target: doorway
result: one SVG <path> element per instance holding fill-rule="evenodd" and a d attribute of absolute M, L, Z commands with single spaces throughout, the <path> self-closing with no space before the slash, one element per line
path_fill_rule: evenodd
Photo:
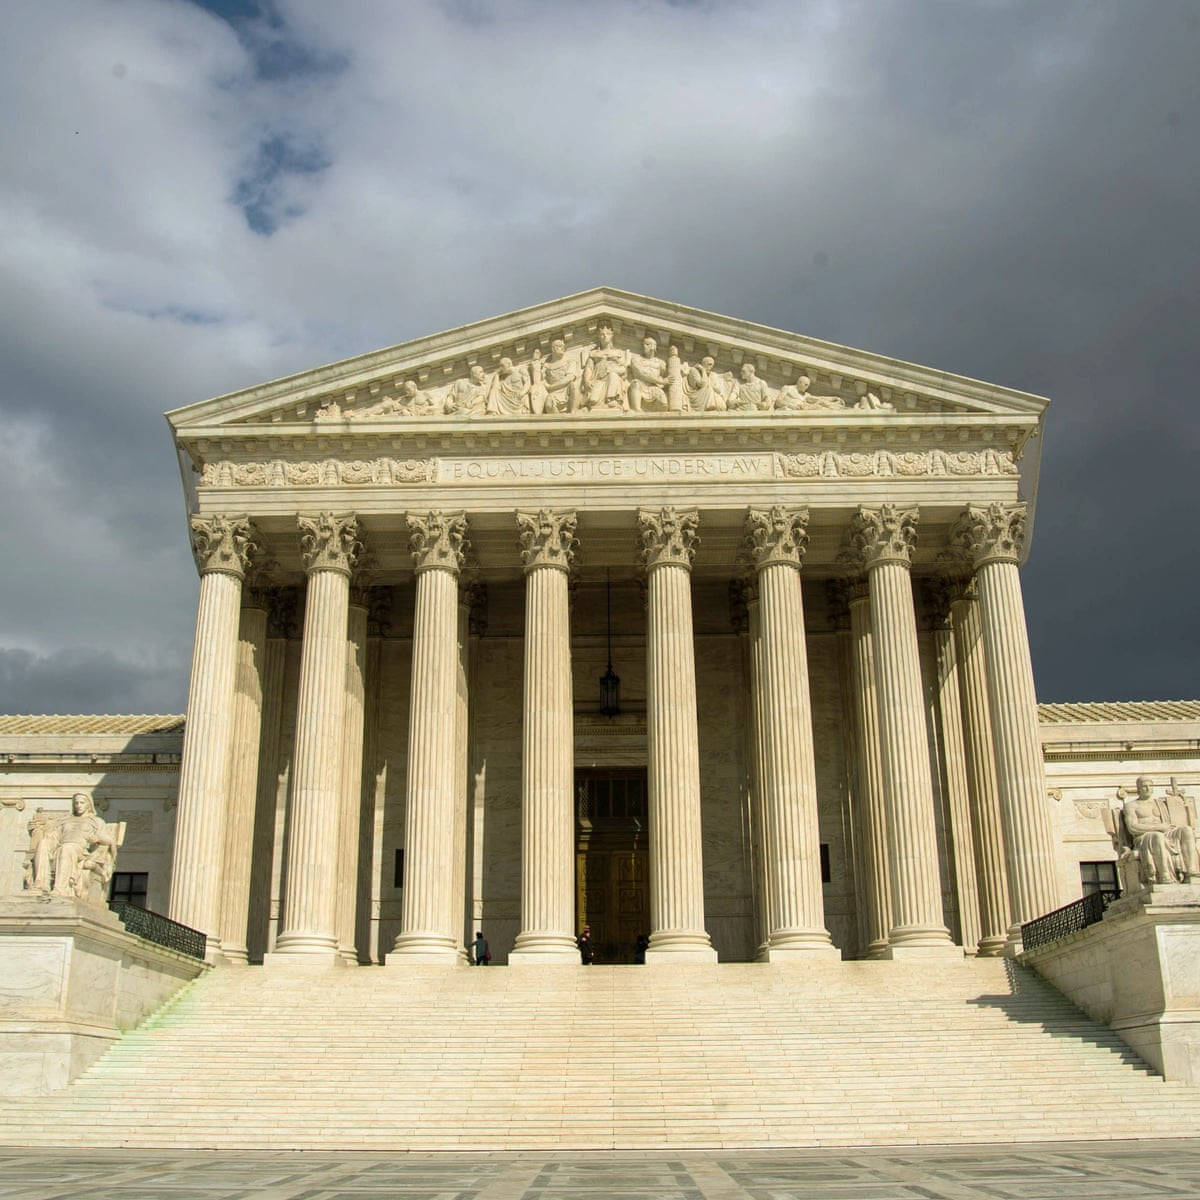
<path fill-rule="evenodd" d="M 576 770 L 576 851 L 577 910 L 579 925 L 590 925 L 596 963 L 634 963 L 638 937 L 650 933 L 647 803 L 647 776 L 645 768 L 589 768 Z"/>

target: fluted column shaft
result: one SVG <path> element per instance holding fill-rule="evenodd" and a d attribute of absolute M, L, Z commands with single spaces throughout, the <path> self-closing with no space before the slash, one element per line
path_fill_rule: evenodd
<path fill-rule="evenodd" d="M 1011 909 L 1007 951 L 1019 951 L 1021 924 L 1054 909 L 1059 904 L 1052 837 L 1046 805 L 1046 791 L 1033 673 L 1019 577 L 1019 561 L 1024 542 L 1026 506 L 1022 503 L 969 506 L 950 536 L 973 559 L 987 669 L 988 692 L 999 797 L 1005 836 L 1005 852 Z"/>
<path fill-rule="evenodd" d="M 405 822 L 405 870 L 400 931 L 389 961 L 459 964 L 459 925 L 454 894 L 456 719 L 458 699 L 458 578 L 467 531 L 464 515 L 433 512 L 408 518 L 417 573 L 415 603 Z"/>
<path fill-rule="evenodd" d="M 961 684 L 964 743 L 975 836 L 976 872 L 980 914 L 979 956 L 1002 954 L 1010 926 L 1007 875 L 1004 858 L 1004 838 L 994 759 L 984 644 L 977 600 L 965 589 L 952 603 L 952 617 Z"/>
<path fill-rule="evenodd" d="M 955 880 L 957 887 L 961 944 L 966 949 L 976 947 L 980 938 L 979 902 L 969 784 L 967 773 L 959 680 L 953 632 L 948 623 L 949 615 L 944 607 L 939 610 L 932 633 L 934 647 L 938 713 L 945 773 Z"/>
<path fill-rule="evenodd" d="M 851 592 L 849 603 L 851 635 L 852 687 L 859 747 L 858 780 L 863 801 L 860 831 L 863 843 L 866 878 L 868 957 L 882 957 L 888 946 L 888 937 L 892 925 L 887 818 L 869 592 L 864 579 L 862 586 Z"/>
<path fill-rule="evenodd" d="M 745 550 L 757 572 L 761 645 L 759 710 L 762 715 L 765 775 L 762 788 L 770 859 L 768 960 L 814 955 L 836 955 L 824 924 L 820 863 L 815 766 L 800 567 L 807 547 L 808 509 L 776 509 L 750 511 L 747 516 Z"/>
<path fill-rule="evenodd" d="M 568 575 L 574 545 L 575 514 L 546 512 L 519 515 L 526 579 L 522 780 L 521 927 L 510 962 L 579 961 L 574 935 L 574 809 L 573 702 L 570 651 Z"/>
<path fill-rule="evenodd" d="M 338 833 L 342 788 L 342 747 L 345 730 L 346 668 L 350 573 L 359 550 L 355 518 L 323 513 L 315 518 L 300 517 L 302 553 L 308 576 L 297 700 L 296 727 L 289 804 L 290 816 L 282 919 L 272 958 L 297 956 L 337 958 L 336 902 Z"/>
<path fill-rule="evenodd" d="M 887 955 L 894 957 L 910 952 L 956 952 L 948 930 L 943 923 L 933 790 L 910 571 L 912 546 L 916 537 L 916 512 L 883 505 L 876 509 L 861 506 L 852 526 L 851 542 L 860 553 L 868 574 L 888 831 L 889 867 L 892 891 L 892 920 Z"/>
<path fill-rule="evenodd" d="M 647 686 L 648 782 L 649 786 L 651 934 L 646 963 L 686 960 L 716 961 L 704 923 L 704 906 L 697 706 L 690 578 L 697 520 L 694 510 L 640 510 L 639 523 L 648 581 Z"/>
<path fill-rule="evenodd" d="M 267 619 L 265 600 L 251 588 L 249 601 L 241 610 L 235 677 L 232 725 L 232 748 L 230 760 L 221 893 L 221 954 L 231 962 L 247 963 L 251 873 L 253 858 L 263 700 L 263 676 Z"/>
<path fill-rule="evenodd" d="M 766 772 L 766 750 L 760 706 L 762 649 L 759 596 L 757 582 L 755 578 L 738 583 L 739 600 L 745 605 L 746 664 L 749 685 L 749 724 L 747 743 L 749 762 L 750 807 L 755 901 L 755 931 L 756 959 L 766 959 L 770 933 L 769 912 L 770 871 L 763 789 Z"/>
<path fill-rule="evenodd" d="M 220 953 L 220 887 L 233 715 L 233 702 L 243 575 L 255 548 L 252 528 L 246 518 L 192 517 L 191 528 L 193 551 L 201 573 L 195 639 L 179 779 L 178 802 L 168 916 L 207 935 L 206 956 L 211 961 Z"/>
<path fill-rule="evenodd" d="M 364 686 L 368 610 L 362 589 L 350 590 L 349 599 L 345 665 L 345 703 L 343 717 L 342 761 L 340 799 L 337 832 L 337 860 L 335 918 L 339 954 L 348 963 L 357 964 L 356 926 L 361 812 L 365 697 Z"/>

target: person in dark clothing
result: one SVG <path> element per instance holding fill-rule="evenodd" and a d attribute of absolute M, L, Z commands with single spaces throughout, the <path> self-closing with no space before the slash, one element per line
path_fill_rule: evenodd
<path fill-rule="evenodd" d="M 646 960 L 646 952 L 649 946 L 649 936 L 645 934 L 638 934 L 635 946 L 635 964 L 644 965 Z"/>
<path fill-rule="evenodd" d="M 583 965 L 591 965 L 594 955 L 591 937 L 590 927 L 585 925 L 582 930 L 577 939 L 577 945 L 579 949 L 581 957 L 581 961 Z"/>
<path fill-rule="evenodd" d="M 488 944 L 481 931 L 478 931 L 472 946 L 473 957 L 472 960 L 473 965 L 487 965 L 490 961 L 491 956 Z"/>

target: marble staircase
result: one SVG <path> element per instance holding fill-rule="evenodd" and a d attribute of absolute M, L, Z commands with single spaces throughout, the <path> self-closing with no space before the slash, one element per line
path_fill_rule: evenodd
<path fill-rule="evenodd" d="M 927 1144 L 1191 1136 L 1200 1125 L 1200 1091 L 1158 1079 L 1112 1035 L 1023 968 L 996 959 L 955 963 L 830 962 L 577 968 L 229 968 L 207 974 L 124 1039 L 69 1089 L 52 1097 L 0 1103 L 0 1145 L 376 1150 L 674 1148 Z"/>

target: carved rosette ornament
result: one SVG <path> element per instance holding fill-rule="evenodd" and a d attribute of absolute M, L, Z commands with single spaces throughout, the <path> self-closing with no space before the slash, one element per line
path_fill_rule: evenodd
<path fill-rule="evenodd" d="M 522 561 L 526 572 L 541 567 L 553 567 L 569 573 L 578 550 L 578 542 L 575 536 L 577 517 L 576 512 L 541 509 L 536 512 L 521 511 L 516 514 Z"/>
<path fill-rule="evenodd" d="M 640 558 L 647 571 L 663 565 L 675 565 L 690 571 L 698 542 L 698 510 L 694 508 L 679 508 L 668 506 L 660 509 L 639 509 L 637 518 L 640 543 Z"/>
<path fill-rule="evenodd" d="M 363 549 L 359 536 L 360 528 L 355 514 L 337 514 L 325 512 L 311 517 L 302 515 L 297 518 L 300 535 L 301 558 L 306 572 L 310 574 L 317 571 L 334 571 L 350 575 Z"/>
<path fill-rule="evenodd" d="M 248 517 L 229 517 L 215 514 L 207 516 L 192 516 L 189 523 L 192 549 L 199 574 L 214 572 L 234 575 L 240 579 L 244 577 L 252 559 L 258 551 L 257 532 Z"/>
<path fill-rule="evenodd" d="M 463 567 L 470 550 L 466 515 L 463 511 L 445 512 L 433 510 L 423 514 L 411 514 L 406 518 L 410 536 L 410 547 L 416 571 L 442 570 L 457 574 Z"/>
<path fill-rule="evenodd" d="M 851 552 L 859 557 L 866 571 L 883 563 L 893 563 L 911 569 L 911 555 L 917 536 L 916 528 L 918 516 L 917 507 L 902 509 L 887 503 L 877 506 L 860 505 L 852 520 L 848 541 Z"/>
<path fill-rule="evenodd" d="M 774 506 L 769 509 L 750 509 L 746 517 L 743 553 L 757 571 L 778 563 L 799 569 L 802 565 L 807 551 L 809 539 L 808 530 L 809 511 L 807 506 L 792 508 Z"/>
<path fill-rule="evenodd" d="M 1019 564 L 1024 544 L 1027 507 L 1024 502 L 1010 503 L 993 503 L 986 505 L 969 505 L 951 530 L 950 539 L 951 545 L 970 560 L 976 568 L 991 562 L 1005 562 Z"/>

